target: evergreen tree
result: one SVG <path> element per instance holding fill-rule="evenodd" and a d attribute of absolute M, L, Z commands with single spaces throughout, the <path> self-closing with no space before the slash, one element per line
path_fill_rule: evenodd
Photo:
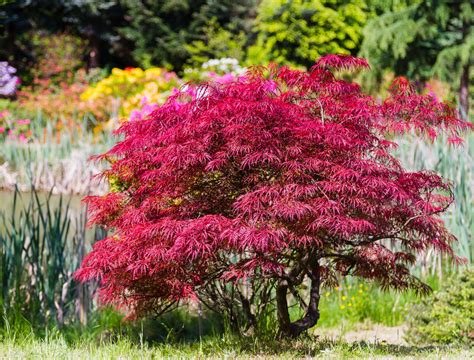
<path fill-rule="evenodd" d="M 357 53 L 361 40 L 363 27 L 369 15 L 368 8 L 364 0 L 293 0 L 263 0 L 259 6 L 255 30 L 258 34 L 256 42 L 249 50 L 249 61 L 253 63 L 264 63 L 268 61 L 272 61 L 309 67 L 322 55 L 331 53 L 350 54 Z"/>
<path fill-rule="evenodd" d="M 384 14 L 369 21 L 364 31 L 364 39 L 361 54 L 368 58 L 375 69 L 392 68 L 397 75 L 404 75 L 422 81 L 435 76 L 454 85 L 459 92 L 459 103 L 462 114 L 467 118 L 469 107 L 469 98 L 470 70 L 474 60 L 474 34 L 472 30 L 474 15 L 471 0 L 438 0 L 416 1 L 407 1 L 406 6 L 394 7 L 390 1 L 386 6 Z"/>

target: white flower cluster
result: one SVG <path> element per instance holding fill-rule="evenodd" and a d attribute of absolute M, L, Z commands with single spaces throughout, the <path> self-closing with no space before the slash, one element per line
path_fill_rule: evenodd
<path fill-rule="evenodd" d="M 227 73 L 242 74 L 245 72 L 245 68 L 241 67 L 237 59 L 233 58 L 221 58 L 219 59 L 211 59 L 206 62 L 202 64 L 202 68 L 207 70 L 211 70 L 215 69 Z"/>

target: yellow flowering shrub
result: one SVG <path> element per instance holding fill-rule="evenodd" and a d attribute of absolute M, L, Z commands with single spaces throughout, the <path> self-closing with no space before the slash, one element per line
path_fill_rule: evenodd
<path fill-rule="evenodd" d="M 161 68 L 152 68 L 144 70 L 140 68 L 130 68 L 122 69 L 114 68 L 109 76 L 103 79 L 97 83 L 88 87 L 81 95 L 81 100 L 88 102 L 92 102 L 103 100 L 107 100 L 109 104 L 110 112 L 111 117 L 128 118 L 133 110 L 141 107 L 144 102 L 156 104 L 163 104 L 174 88 L 179 87 L 180 83 L 179 78 L 173 73 Z"/>

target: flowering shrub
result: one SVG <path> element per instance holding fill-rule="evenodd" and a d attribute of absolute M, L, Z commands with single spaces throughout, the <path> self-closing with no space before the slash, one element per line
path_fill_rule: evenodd
<path fill-rule="evenodd" d="M 104 101 L 108 103 L 112 112 L 116 112 L 119 116 L 128 118 L 134 109 L 140 108 L 144 103 L 149 104 L 163 104 L 174 88 L 179 86 L 179 78 L 173 73 L 160 68 L 152 68 L 145 70 L 138 68 L 127 68 L 123 70 L 114 67 L 110 76 L 87 88 L 81 96 L 81 99 L 90 103 L 98 101 Z"/>
<path fill-rule="evenodd" d="M 13 140 L 17 140 L 21 142 L 27 142 L 30 137 L 31 137 L 32 133 L 30 129 L 30 125 L 31 121 L 28 119 L 15 119 L 8 110 L 4 110 L 0 112 L 0 138 Z"/>
<path fill-rule="evenodd" d="M 91 115 L 98 120 L 104 120 L 108 119 L 108 103 L 103 99 L 87 102 L 81 100 L 81 94 L 88 88 L 89 80 L 92 76 L 81 69 L 74 73 L 73 78 L 69 81 L 64 81 L 52 86 L 48 85 L 49 81 L 37 83 L 35 87 L 24 87 L 18 94 L 18 99 L 23 111 L 35 115 L 39 110 L 45 117 L 54 119 L 59 118 L 68 120 L 73 119 L 82 119 Z"/>
<path fill-rule="evenodd" d="M 96 244 L 76 275 L 81 280 L 100 279 L 101 300 L 129 311 L 131 316 L 164 311 L 179 300 L 200 297 L 210 308 L 226 310 L 232 321 L 238 303 L 248 325 L 256 325 L 257 307 L 272 301 L 270 294 L 274 293 L 280 334 L 293 338 L 316 324 L 319 318 L 319 300 L 322 286 L 334 286 L 338 277 L 349 275 L 378 282 L 383 288 L 410 289 L 425 293 L 430 288 L 409 272 L 417 254 L 428 250 L 443 253 L 455 259 L 451 245 L 457 240 L 445 227 L 439 216 L 453 201 L 450 184 L 431 171 L 411 172 L 404 169 L 393 155 L 394 144 L 391 134 L 412 132 L 432 137 L 441 132 L 449 133 L 451 143 L 459 143 L 459 133 L 470 125 L 460 120 L 453 108 L 426 95 L 417 94 L 405 79 L 395 80 L 388 98 L 381 104 L 363 93 L 358 85 L 336 78 L 332 70 L 369 68 L 365 59 L 331 55 L 322 58 L 307 72 L 284 67 L 254 68 L 246 76 L 225 84 L 213 84 L 193 98 L 179 92 L 144 120 L 123 124 L 119 131 L 125 139 L 99 158 L 109 160 L 112 167 L 103 174 L 114 181 L 114 191 L 102 197 L 90 197 L 91 221 L 115 230 L 112 235 Z M 291 322 L 288 305 L 290 293 L 305 313 L 300 319 Z M 303 301 L 305 278 L 309 287 L 308 301 Z M 234 284 L 230 293 L 228 283 Z"/>
<path fill-rule="evenodd" d="M 50 88 L 65 82 L 70 84 L 75 80 L 74 73 L 85 66 L 83 59 L 84 59 L 87 49 L 87 43 L 82 39 L 76 36 L 66 33 L 62 33 L 52 34 L 44 32 L 31 33 L 31 39 L 33 47 L 33 55 L 36 61 L 33 70 L 34 79 L 33 80 L 34 86 L 41 89 L 46 88 Z"/>
<path fill-rule="evenodd" d="M 433 97 L 441 101 L 445 101 L 449 100 L 454 102 L 455 98 L 454 94 L 452 90 L 448 84 L 439 80 L 435 79 L 429 79 L 425 84 L 425 91 Z"/>
<path fill-rule="evenodd" d="M 17 85 L 19 82 L 19 78 L 13 75 L 16 73 L 16 69 L 8 64 L 8 62 L 0 62 L 0 96 L 10 96 L 15 94 Z"/>

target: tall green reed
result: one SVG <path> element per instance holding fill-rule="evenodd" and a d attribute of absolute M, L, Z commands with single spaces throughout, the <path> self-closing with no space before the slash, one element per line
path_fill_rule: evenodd
<path fill-rule="evenodd" d="M 448 145 L 445 138 L 437 139 L 434 144 L 430 144 L 412 139 L 400 141 L 400 147 L 397 154 L 403 165 L 413 170 L 433 170 L 452 182 L 455 202 L 443 216 L 444 221 L 451 232 L 456 235 L 459 241 L 455 246 L 456 254 L 466 259 L 471 265 L 474 261 L 474 144 L 474 134 L 468 134 L 462 147 L 455 147 Z M 441 258 L 429 252 L 420 262 L 420 266 L 433 272 L 442 270 L 443 262 Z"/>
<path fill-rule="evenodd" d="M 88 160 L 91 155 L 103 153 L 114 145 L 118 139 L 114 136 L 110 130 L 91 131 L 91 118 L 79 118 L 72 121 L 73 126 L 63 126 L 58 131 L 58 119 L 46 119 L 40 113 L 31 121 L 32 139 L 26 143 L 15 140 L 7 140 L 3 142 L 0 151 L 0 188 L 13 189 L 16 185 L 23 191 L 28 191 L 30 184 L 44 191 L 54 188 L 55 193 L 71 193 L 82 194 L 91 192 L 96 193 L 102 193 L 106 191 L 107 185 L 99 182 L 94 176 L 103 170 L 105 164 L 99 164 Z"/>
<path fill-rule="evenodd" d="M 89 244 L 86 235 L 84 213 L 75 218 L 71 216 L 69 204 L 61 195 L 58 203 L 53 205 L 51 191 L 43 199 L 34 187 L 25 200 L 19 190 L 15 189 L 12 209 L 8 215 L 0 214 L 0 279 L 2 286 L 0 293 L 0 304 L 2 308 L 4 326 L 23 318 L 34 328 L 45 328 L 52 325 L 60 329 L 63 325 L 76 321 L 85 323 L 92 306 L 93 285 L 85 286 L 74 281 L 73 274 L 80 264 Z M 98 233 L 96 238 L 104 235 Z M 75 231 L 70 230 L 74 227 Z"/>

